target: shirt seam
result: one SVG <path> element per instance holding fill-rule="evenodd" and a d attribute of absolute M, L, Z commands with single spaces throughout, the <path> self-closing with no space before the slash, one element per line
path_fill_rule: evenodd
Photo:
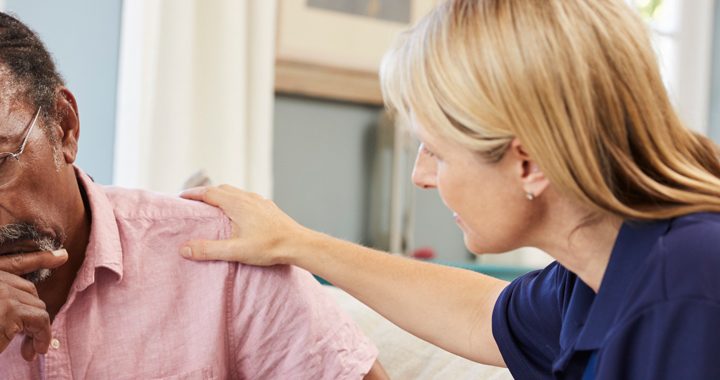
<path fill-rule="evenodd" d="M 230 265 L 230 274 L 226 277 L 225 296 L 226 301 L 225 314 L 225 324 L 227 327 L 234 326 L 232 309 L 233 303 L 233 281 L 237 275 L 238 265 Z M 236 334 L 229 331 L 225 336 L 225 341 L 227 352 L 227 357 L 230 362 L 228 364 L 232 374 L 232 378 L 240 378 L 239 374 L 239 370 L 237 366 L 237 359 L 235 349 L 236 343 L 234 340 Z"/>
<path fill-rule="evenodd" d="M 663 236 L 658 239 L 657 246 L 661 254 L 662 258 L 661 263 L 661 270 L 662 276 L 661 280 L 662 286 L 662 299 L 666 302 L 670 300 L 667 280 L 668 276 L 667 269 L 667 259 L 668 261 L 667 249 L 665 248 Z"/>
<path fill-rule="evenodd" d="M 662 292 L 661 297 L 663 301 L 670 301 L 667 279 L 668 277 L 667 267 L 668 251 L 665 245 L 665 237 L 673 228 L 675 219 L 671 219 L 668 223 L 665 230 L 657 239 L 648 252 L 650 256 L 656 251 L 660 257 L 661 289 Z M 651 257 L 645 259 L 646 264 Z M 652 303 L 656 304 L 657 302 Z"/>
<path fill-rule="evenodd" d="M 233 302 L 235 301 L 234 297 L 234 281 L 237 281 L 239 265 L 229 265 L 229 273 L 225 281 L 225 324 L 229 330 L 231 326 L 234 326 Z M 225 335 L 225 342 L 227 353 L 228 366 L 231 370 L 232 378 L 240 378 L 239 373 L 239 369 L 237 366 L 237 358 L 235 350 L 237 343 L 235 339 L 237 335 L 233 332 L 228 331 Z M 227 219 L 222 225 L 224 227 L 221 235 L 217 237 L 220 239 L 226 239 L 230 237 L 231 233 Z M 213 220 L 218 218 L 209 218 Z"/>
<path fill-rule="evenodd" d="M 63 325 L 63 335 L 65 339 L 64 345 L 67 347 L 65 349 L 67 353 L 67 367 L 70 372 L 70 375 L 73 376 L 73 372 L 74 372 L 72 363 L 73 363 L 72 355 L 72 351 L 70 350 L 70 346 L 68 330 L 67 325 L 67 318 L 64 318 Z"/>

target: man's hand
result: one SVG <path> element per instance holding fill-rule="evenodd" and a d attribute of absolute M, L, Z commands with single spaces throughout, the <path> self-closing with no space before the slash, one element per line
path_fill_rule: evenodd
<path fill-rule="evenodd" d="M 64 249 L 52 252 L 39 252 L 13 255 L 0 257 L 0 352 L 4 352 L 17 333 L 25 334 L 21 349 L 22 357 L 28 361 L 34 360 L 37 355 L 47 353 L 52 336 L 51 329 L 51 322 L 44 302 L 39 298 L 35 285 L 19 276 L 44 268 L 49 269 L 57 268 L 67 261 L 68 255 Z"/>

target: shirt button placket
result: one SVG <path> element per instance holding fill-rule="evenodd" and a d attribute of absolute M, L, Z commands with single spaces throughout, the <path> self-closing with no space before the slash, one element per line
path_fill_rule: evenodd
<path fill-rule="evenodd" d="M 45 373 L 47 379 L 72 379 L 72 373 L 70 369 L 69 354 L 67 348 L 65 333 L 65 325 L 64 320 L 56 319 L 53 324 L 53 335 L 48 352 L 45 356 Z"/>

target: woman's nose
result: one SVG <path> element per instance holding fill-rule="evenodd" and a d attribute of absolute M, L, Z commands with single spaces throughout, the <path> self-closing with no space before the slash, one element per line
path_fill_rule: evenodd
<path fill-rule="evenodd" d="M 417 153 L 412 175 L 412 180 L 415 186 L 424 189 L 434 188 L 436 185 L 435 161 L 421 151 Z"/>

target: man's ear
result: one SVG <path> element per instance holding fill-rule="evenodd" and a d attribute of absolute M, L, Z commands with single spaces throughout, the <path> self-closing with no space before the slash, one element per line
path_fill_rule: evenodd
<path fill-rule="evenodd" d="M 67 88 L 63 87 L 58 90 L 56 95 L 55 104 L 58 120 L 58 135 L 62 153 L 66 163 L 70 164 L 74 163 L 77 157 L 79 137 L 80 135 L 80 124 L 77 103 L 73 94 Z"/>
<path fill-rule="evenodd" d="M 515 172 L 520 184 L 528 199 L 532 199 L 541 195 L 549 185 L 550 183 L 541 169 L 536 162 L 532 159 L 523 146 L 519 139 L 515 138 L 511 143 L 510 148 L 508 153 L 512 155 L 517 169 Z"/>

